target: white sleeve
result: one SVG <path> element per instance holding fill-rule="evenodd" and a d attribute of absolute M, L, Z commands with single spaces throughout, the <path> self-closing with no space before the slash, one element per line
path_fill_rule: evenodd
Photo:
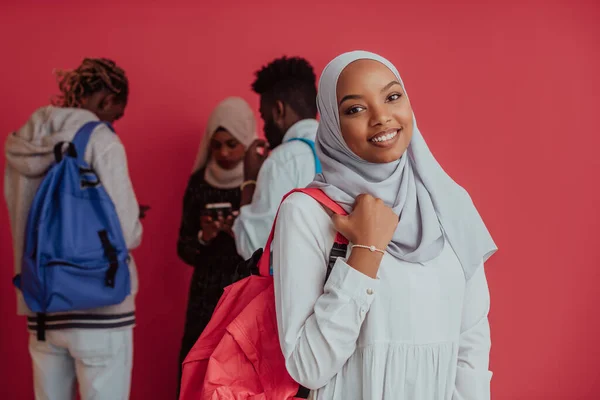
<path fill-rule="evenodd" d="M 329 250 L 334 233 L 328 218 L 315 218 L 316 212 L 286 201 L 281 207 L 272 248 L 273 252 L 274 283 L 279 337 L 288 372 L 300 384 L 313 390 L 324 386 L 340 371 L 348 359 L 354 352 L 362 324 L 378 291 L 379 282 L 353 269 L 339 257 L 325 285 L 325 279 Z M 327 241 L 325 235 L 332 235 L 332 239 Z"/>
<path fill-rule="evenodd" d="M 283 165 L 271 159 L 267 159 L 260 170 L 252 202 L 245 206 L 241 207 L 240 212 L 234 223 L 233 228 L 238 254 L 245 259 L 249 259 L 254 252 L 265 245 L 278 209 L 284 195 L 296 188 L 296 181 Z"/>
<path fill-rule="evenodd" d="M 134 249 L 140 245 L 142 236 L 142 227 L 139 217 L 140 210 L 129 175 L 126 155 L 124 147 L 120 141 L 113 141 L 94 162 L 92 167 L 98 176 L 107 193 L 113 202 L 120 222 L 124 238 L 128 249 Z"/>
<path fill-rule="evenodd" d="M 490 329 L 487 316 L 490 308 L 490 296 L 484 269 L 483 263 L 466 285 L 461 326 L 461 331 L 459 343 L 457 373 L 453 400 L 483 400 L 490 399 L 490 384 L 492 373 L 489 369 L 489 355 L 491 346 Z"/>

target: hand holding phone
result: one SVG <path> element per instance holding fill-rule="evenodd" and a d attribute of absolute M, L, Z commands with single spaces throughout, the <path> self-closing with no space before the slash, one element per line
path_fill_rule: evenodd
<path fill-rule="evenodd" d="M 231 203 L 210 203 L 212 204 L 207 204 L 201 213 L 201 218 L 202 240 L 207 243 L 214 239 L 220 231 L 226 232 L 233 237 L 232 225 L 237 214 L 234 210 L 233 212 Z"/>
<path fill-rule="evenodd" d="M 201 234 L 200 238 L 206 243 L 208 243 L 214 239 L 218 234 L 220 230 L 220 226 L 221 222 L 217 220 L 213 220 L 213 218 L 208 215 L 202 215 L 200 219 L 201 229 Z"/>

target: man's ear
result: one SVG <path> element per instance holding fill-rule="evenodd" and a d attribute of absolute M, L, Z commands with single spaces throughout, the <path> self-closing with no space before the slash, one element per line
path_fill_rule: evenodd
<path fill-rule="evenodd" d="M 114 94 L 110 93 L 108 93 L 101 98 L 99 103 L 98 106 L 99 109 L 105 111 L 111 108 L 116 102 L 116 98 Z"/>
<path fill-rule="evenodd" d="M 275 102 L 274 113 L 274 120 L 279 122 L 284 120 L 286 116 L 286 108 L 284 103 L 280 100 L 276 100 Z"/>

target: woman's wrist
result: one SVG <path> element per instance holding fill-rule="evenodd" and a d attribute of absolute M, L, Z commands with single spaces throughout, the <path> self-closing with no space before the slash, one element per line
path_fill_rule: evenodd
<path fill-rule="evenodd" d="M 241 184 L 240 189 L 242 191 L 248 186 L 253 185 L 251 186 L 256 186 L 257 181 L 254 179 L 247 179 Z"/>
<path fill-rule="evenodd" d="M 358 248 L 359 249 L 368 250 L 372 252 L 376 252 L 382 254 L 382 255 L 385 254 L 385 251 L 373 245 L 368 245 L 370 246 L 358 244 L 354 244 L 353 246 L 352 244 L 352 249 Z"/>
<path fill-rule="evenodd" d="M 197 238 L 198 238 L 198 242 L 203 245 L 207 245 L 210 243 L 210 239 L 204 237 L 204 233 L 201 229 L 198 233 Z"/>
<path fill-rule="evenodd" d="M 378 270 L 384 254 L 366 248 L 358 247 L 353 247 L 350 256 L 346 263 L 356 270 L 374 279 L 377 277 Z"/>

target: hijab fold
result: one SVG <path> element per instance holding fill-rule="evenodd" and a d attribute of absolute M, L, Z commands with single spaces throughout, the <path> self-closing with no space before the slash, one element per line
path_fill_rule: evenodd
<path fill-rule="evenodd" d="M 321 119 L 317 133 L 316 147 L 322 166 L 322 171 L 310 186 L 320 188 L 331 198 L 350 212 L 358 195 L 366 193 L 383 200 L 399 217 L 399 223 L 387 250 L 395 258 L 413 263 L 424 262 L 434 259 L 440 254 L 447 239 L 457 256 L 468 280 L 479 266 L 496 251 L 497 247 L 467 192 L 447 175 L 432 154 L 418 128 L 413 114 L 413 135 L 410 145 L 400 159 L 387 164 L 376 164 L 365 161 L 352 152 L 343 139 L 340 128 L 336 91 L 338 78 L 343 70 L 352 62 L 365 59 L 378 61 L 391 70 L 403 88 L 405 87 L 397 70 L 389 61 L 378 55 L 363 51 L 356 51 L 339 55 L 327 65 L 320 79 L 317 103 Z"/>
<path fill-rule="evenodd" d="M 257 137 L 255 116 L 252 110 L 246 101 L 238 97 L 229 97 L 218 104 L 211 114 L 208 121 L 205 133 L 202 139 L 194 165 L 192 173 L 194 173 L 204 168 L 204 177 L 207 183 L 214 187 L 221 189 L 232 189 L 240 186 L 243 182 L 244 177 L 243 162 L 240 162 L 235 168 L 228 170 L 221 168 L 210 155 L 210 143 L 213 135 L 220 127 L 226 130 L 247 149 L 248 147 Z"/>

